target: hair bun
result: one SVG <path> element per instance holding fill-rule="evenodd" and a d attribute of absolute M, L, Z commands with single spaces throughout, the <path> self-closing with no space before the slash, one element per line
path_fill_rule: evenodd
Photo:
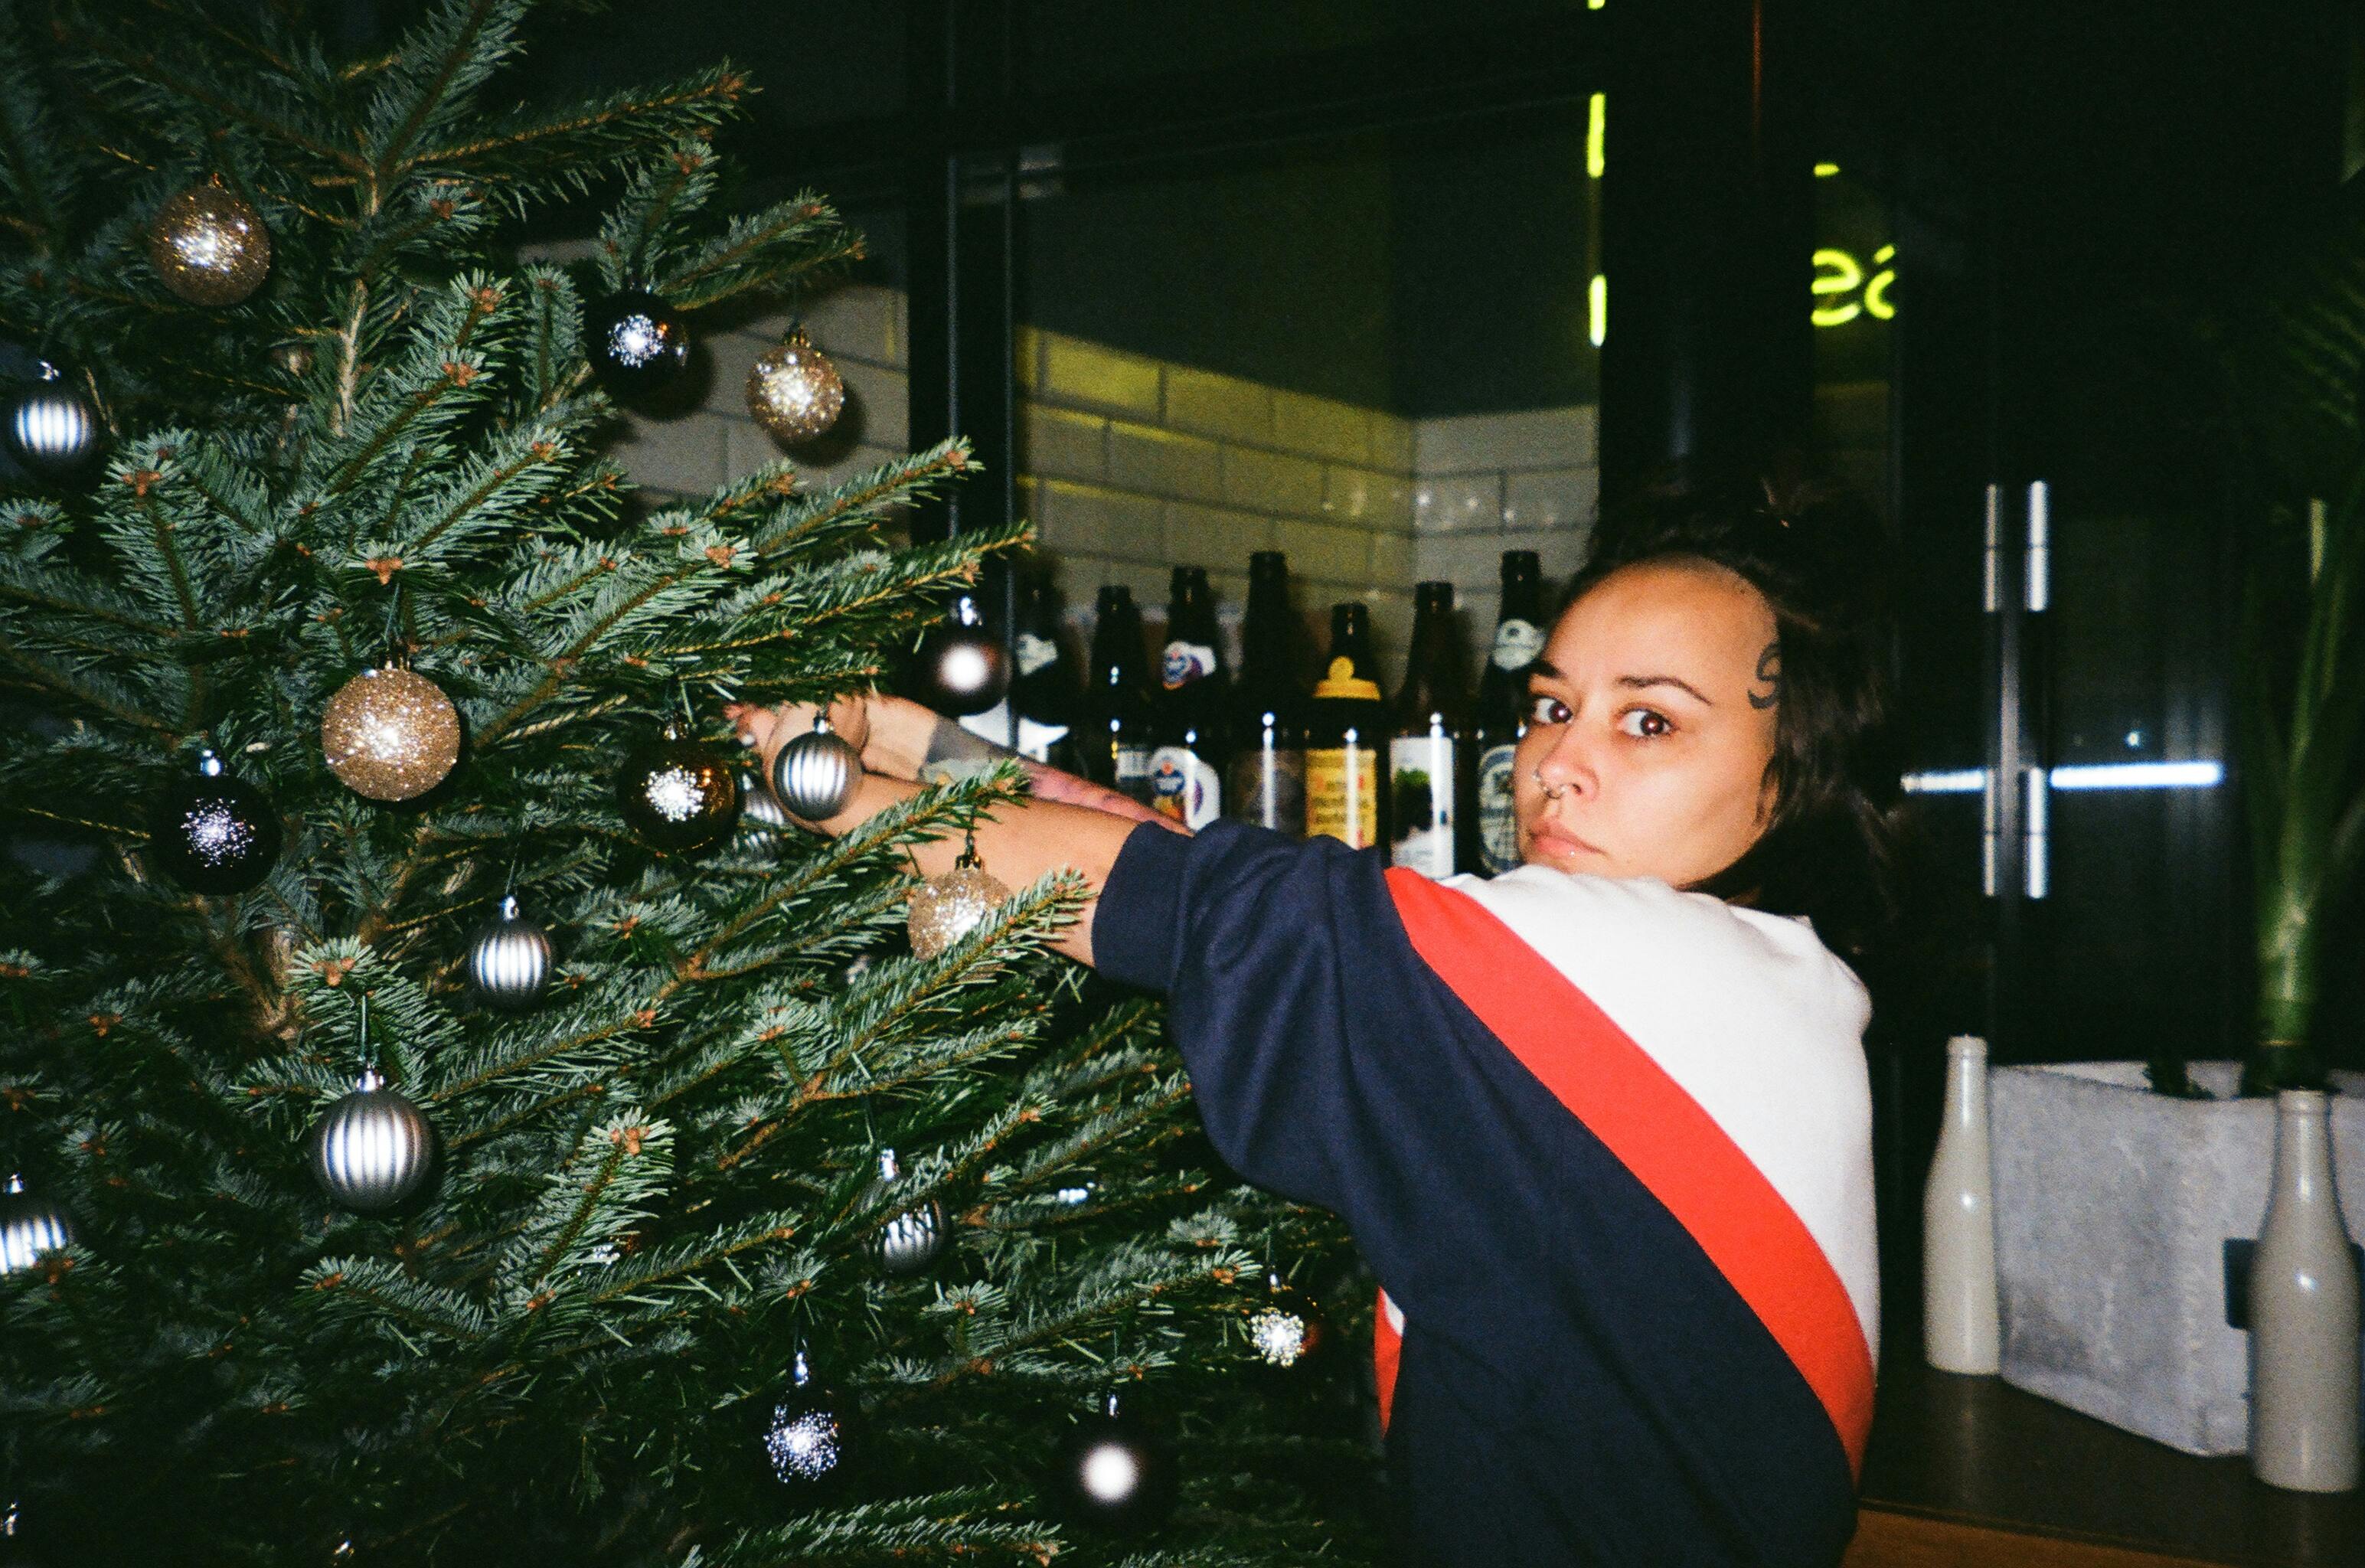
<path fill-rule="evenodd" d="M 1782 578 L 1795 600 L 1817 621 L 1837 629 L 1866 626 L 1892 613 L 1897 576 L 1893 541 L 1878 514 L 1855 492 L 1799 476 L 1752 474 L 1709 481 L 1665 478 L 1637 489 L 1602 518 L 1592 559 L 1607 564 L 1694 551 L 1710 559 L 1743 556 Z"/>

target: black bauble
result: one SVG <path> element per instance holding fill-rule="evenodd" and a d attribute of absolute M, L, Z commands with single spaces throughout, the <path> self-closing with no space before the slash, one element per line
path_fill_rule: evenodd
<path fill-rule="evenodd" d="M 644 290 L 627 290 L 588 302 L 584 308 L 584 348 L 596 378 L 619 401 L 628 401 L 655 395 L 675 381 L 686 367 L 690 349 L 689 330 L 663 299 Z"/>
<path fill-rule="evenodd" d="M 1066 1518 L 1114 1532 L 1129 1533 L 1156 1526 L 1171 1511 L 1178 1489 L 1177 1465 L 1171 1447 L 1155 1430 L 1132 1417 L 1119 1413 L 1117 1398 L 1109 1395 L 1104 1412 L 1085 1418 L 1060 1444 L 1049 1487 Z"/>
<path fill-rule="evenodd" d="M 66 481 L 83 477 L 95 466 L 103 448 L 103 431 L 95 409 L 75 387 L 72 377 L 52 364 L 42 363 L 39 382 L 14 396 L 7 404 L 5 436 L 8 454 L 30 474 L 51 481 Z"/>
<path fill-rule="evenodd" d="M 1250 1353 L 1261 1367 L 1303 1375 L 1327 1365 L 1331 1335 L 1316 1303 L 1282 1281 L 1276 1272 L 1268 1272 L 1266 1295 L 1245 1308 L 1245 1327 Z"/>
<path fill-rule="evenodd" d="M 854 1409 L 841 1395 L 819 1383 L 806 1351 L 796 1351 L 789 1387 L 771 1411 L 762 1440 L 764 1454 L 774 1478 L 799 1498 L 818 1498 L 835 1492 L 846 1477 L 853 1440 Z"/>
<path fill-rule="evenodd" d="M 983 712 L 1002 700 L 1010 686 L 1010 659 L 1001 639 L 989 632 L 975 594 L 963 592 L 956 598 L 948 619 L 930 628 L 924 635 L 912 667 L 913 696 L 941 713 L 961 716 Z"/>
<path fill-rule="evenodd" d="M 627 823 L 644 842 L 660 850 L 684 852 L 701 849 L 726 838 L 737 825 L 741 799 L 736 769 L 716 748 L 682 737 L 670 724 L 661 736 L 636 748 L 624 761 L 618 780 L 619 805 Z"/>
<path fill-rule="evenodd" d="M 231 777 L 210 751 L 203 753 L 196 770 L 168 784 L 155 803 L 151 821 L 150 857 L 165 875 L 193 891 L 212 894 L 239 893 L 253 887 L 267 875 L 281 848 L 282 834 L 279 817 L 263 790 Z"/>

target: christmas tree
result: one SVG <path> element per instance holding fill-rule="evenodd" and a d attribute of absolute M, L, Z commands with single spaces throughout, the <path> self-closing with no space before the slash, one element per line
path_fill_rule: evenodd
<path fill-rule="evenodd" d="M 790 826 L 729 747 L 723 703 L 817 701 L 889 680 L 954 587 L 1026 541 L 1023 526 L 912 543 L 901 520 L 975 465 L 956 441 L 817 491 L 786 456 L 691 504 L 644 509 L 604 454 L 619 405 L 672 371 L 705 308 L 823 286 L 862 245 L 820 196 L 721 213 L 716 137 L 754 89 L 732 68 L 588 104 L 502 109 L 502 73 L 529 35 L 526 4 L 443 0 L 359 47 L 332 47 L 302 7 L 155 3 L 0 10 L 0 337 L 39 358 L 5 402 L 18 473 L 0 494 L 0 688 L 24 716 L 0 758 L 10 830 L 95 849 L 84 868 L 7 864 L 0 978 L 0 1506 L 50 1562 L 486 1562 L 524 1548 L 613 1563 L 1277 1562 L 1366 1554 L 1351 1375 L 1294 1362 L 1306 1305 L 1269 1276 L 1327 1284 L 1343 1265 L 1334 1227 L 1233 1183 L 1207 1151 L 1154 1007 L 1091 985 L 1045 946 L 1076 905 L 1073 880 L 1021 888 L 940 952 L 907 943 L 908 844 L 960 829 L 1025 786 L 1010 767 L 946 783 L 836 842 Z M 597 246 L 568 268 L 518 261 L 520 221 L 598 208 Z M 1113 1392 L 1127 1437 L 1094 1475 L 1135 1508 L 1095 1511 L 1065 1471 Z M 828 418 L 826 370 L 789 368 L 794 423 Z M 1162 1442 L 1178 1457 L 1179 1497 L 1161 1511 Z"/>

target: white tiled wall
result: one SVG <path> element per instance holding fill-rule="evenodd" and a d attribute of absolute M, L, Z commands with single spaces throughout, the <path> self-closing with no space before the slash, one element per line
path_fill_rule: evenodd
<path fill-rule="evenodd" d="M 1206 566 L 1228 624 L 1236 628 L 1250 552 L 1275 547 L 1289 554 L 1298 607 L 1322 631 L 1330 603 L 1355 598 L 1370 604 L 1384 666 L 1401 662 L 1408 636 L 1413 583 L 1429 577 L 1453 581 L 1474 649 L 1492 632 L 1501 550 L 1536 548 L 1548 577 L 1564 577 L 1582 560 L 1595 510 L 1595 410 L 1580 408 L 1412 421 L 1388 413 L 1138 355 L 1058 333 L 1023 330 L 1019 344 L 1019 507 L 1037 525 L 1072 614 L 1084 622 L 1100 584 L 1125 583 L 1153 623 L 1162 615 L 1172 565 Z M 847 410 L 806 475 L 818 488 L 902 453 L 907 441 L 907 306 L 894 290 L 848 286 L 813 301 L 802 314 L 814 342 L 835 362 L 848 387 Z M 751 361 L 778 340 L 786 321 L 768 319 L 709 337 L 712 378 L 700 408 L 662 420 L 633 415 L 618 455 L 639 484 L 662 493 L 698 494 L 782 453 L 744 407 L 743 384 Z"/>
<path fill-rule="evenodd" d="M 1173 565 L 1204 565 L 1228 622 L 1237 622 L 1251 552 L 1275 548 L 1288 553 L 1299 607 L 1310 620 L 1326 621 L 1329 604 L 1351 598 L 1370 603 L 1383 647 L 1402 649 L 1411 607 L 1410 424 L 1384 413 L 1138 355 L 1050 331 L 1025 330 L 1017 345 L 1021 399 L 1017 423 L 1023 505 L 1037 520 L 1072 610 L 1086 610 L 1101 584 L 1125 584 L 1153 622 L 1162 616 Z"/>
<path fill-rule="evenodd" d="M 1597 504 L 1597 410 L 1593 405 L 1422 420 L 1414 428 L 1414 503 L 1417 576 L 1452 582 L 1464 613 L 1464 633 L 1474 642 L 1491 629 L 1498 609 L 1501 554 L 1513 548 L 1537 551 L 1549 595 L 1582 564 L 1588 548 Z"/>

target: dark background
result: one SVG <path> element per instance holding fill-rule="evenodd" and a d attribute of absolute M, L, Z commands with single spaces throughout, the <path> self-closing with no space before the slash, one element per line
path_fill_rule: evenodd
<path fill-rule="evenodd" d="M 1631 40 L 1639 26 L 1698 29 L 1702 81 L 1748 27 L 1748 5 L 1510 0 L 1474 4 L 958 0 L 963 45 L 937 70 L 939 6 L 845 0 L 824 6 L 694 2 L 541 15 L 516 89 L 529 96 L 644 82 L 729 57 L 753 70 L 762 95 L 726 141 L 747 199 L 806 185 L 830 193 L 870 235 L 869 275 L 913 296 L 913 430 L 1008 431 L 1008 390 L 991 386 L 998 319 L 1416 417 L 1620 400 L 1584 341 L 1588 233 L 1602 215 L 1582 174 L 1586 95 L 1611 96 L 1610 176 L 1627 205 L 1727 201 L 1731 190 L 1644 139 L 1618 135 L 1650 75 Z M 2252 298 L 2259 263 L 2354 166 L 2357 9 L 2326 0 L 2243 6 L 2190 0 L 2017 0 L 1955 6 L 1765 2 L 1765 101 L 1802 139 L 1787 154 L 1840 164 L 1846 183 L 1798 181 L 1820 242 L 1898 246 L 1897 320 L 1812 334 L 1820 455 L 1869 492 L 1892 521 L 1907 579 L 1898 666 L 1911 768 L 2229 757 L 2233 588 L 2256 521 L 2230 502 L 2214 342 Z M 2236 1057 L 2248 1037 L 2253 983 L 2239 778 L 2214 788 L 2056 793 L 2046 896 L 2023 896 L 2017 801 L 2004 802 L 2002 888 L 1982 893 L 1978 796 L 1927 797 L 1909 951 L 1885 992 L 1871 1040 L 1881 1116 L 1884 1217 L 1910 1226 L 1934 1118 L 1944 1036 L 1985 1033 L 1999 1060 Z M 1978 600 L 1987 494 L 2018 521 L 2034 481 L 2053 498 L 2054 608 L 2001 636 Z M 2353 905 L 2333 938 L 2320 1037 L 2337 1065 L 2365 1068 L 2365 930 Z M 1695 257 L 1620 253 L 1611 230 L 1611 341 L 1635 284 L 1687 271 Z M 359 3 L 340 14 L 356 39 L 385 25 L 394 9 Z M 996 217 L 995 190 L 1015 190 L 1018 218 Z"/>

